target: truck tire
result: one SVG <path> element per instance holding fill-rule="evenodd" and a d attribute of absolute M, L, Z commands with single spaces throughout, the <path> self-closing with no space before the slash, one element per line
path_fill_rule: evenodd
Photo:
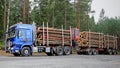
<path fill-rule="evenodd" d="M 23 47 L 21 51 L 21 55 L 24 56 L 30 56 L 31 54 L 30 48 L 28 47 Z"/>
<path fill-rule="evenodd" d="M 46 53 L 48 57 L 49 56 L 54 56 L 50 53 Z"/>
<path fill-rule="evenodd" d="M 119 54 L 118 53 L 116 49 L 115 51 L 115 55 Z"/>
<path fill-rule="evenodd" d="M 64 49 L 64 55 L 70 55 L 71 53 L 71 47 L 69 46 L 65 46 Z"/>
<path fill-rule="evenodd" d="M 87 49 L 86 54 L 88 55 L 92 55 L 92 50 L 91 49 Z"/>
<path fill-rule="evenodd" d="M 55 55 L 59 56 L 63 55 L 63 48 L 61 46 L 57 46 L 56 49 L 56 54 Z"/>
<path fill-rule="evenodd" d="M 45 53 L 49 56 L 53 56 L 54 54 L 53 48 L 51 48 L 49 53 Z"/>
<path fill-rule="evenodd" d="M 82 52 L 78 51 L 77 50 L 77 54 L 80 55 L 82 54 Z"/>
<path fill-rule="evenodd" d="M 92 49 L 92 53 L 93 55 L 97 55 L 98 54 L 98 50 L 94 49 Z"/>
<path fill-rule="evenodd" d="M 20 56 L 20 54 L 18 53 L 13 53 L 14 56 Z"/>
<path fill-rule="evenodd" d="M 116 50 L 112 50 L 112 54 L 115 55 L 117 54 L 117 51 Z"/>
<path fill-rule="evenodd" d="M 108 51 L 109 56 L 110 55 L 112 55 L 112 50 L 110 48 Z"/>

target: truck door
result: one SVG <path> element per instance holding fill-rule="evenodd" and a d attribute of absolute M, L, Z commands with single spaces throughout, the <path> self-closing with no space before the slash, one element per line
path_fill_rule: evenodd
<path fill-rule="evenodd" d="M 20 30 L 19 29 L 18 34 L 19 41 L 29 43 L 27 42 L 32 42 L 32 34 L 30 30 Z"/>
<path fill-rule="evenodd" d="M 31 42 L 32 44 L 32 31 L 30 30 L 26 30 L 26 40 L 27 42 Z"/>
<path fill-rule="evenodd" d="M 18 30 L 18 41 L 22 43 L 25 41 L 26 37 L 26 30 L 20 29 L 22 30 Z"/>

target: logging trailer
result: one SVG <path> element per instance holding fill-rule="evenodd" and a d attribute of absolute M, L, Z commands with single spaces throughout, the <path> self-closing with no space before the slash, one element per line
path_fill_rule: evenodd
<path fill-rule="evenodd" d="M 78 42 L 78 46 L 79 48 L 77 52 L 79 54 L 86 54 L 90 55 L 103 54 L 107 54 L 112 55 L 113 53 L 113 55 L 117 54 L 117 37 L 108 35 L 104 35 L 103 33 L 92 32 L 88 31 L 83 31 L 85 32 L 80 32 L 80 37 Z"/>
<path fill-rule="evenodd" d="M 44 22 L 42 27 L 36 27 L 35 23 L 31 24 L 33 25 L 27 24 L 22 24 L 20 23 L 13 25 L 9 27 L 7 34 L 6 32 L 7 39 L 6 37 L 6 42 L 5 49 L 7 53 L 10 53 L 14 55 L 15 56 L 31 56 L 33 52 L 40 52 L 38 53 L 44 52 L 49 56 L 57 55 L 57 56 L 73 54 L 72 53 L 73 50 L 77 51 L 78 54 L 82 54 L 95 55 L 99 53 L 112 54 L 116 54 L 117 52 L 117 38 L 112 36 L 104 35 L 102 33 L 86 32 L 79 32 L 79 29 L 75 28 L 71 28 L 71 26 L 69 30 L 64 30 L 62 25 L 61 28 L 62 29 L 50 28 L 48 27 L 48 23 L 46 27 L 45 28 Z"/>

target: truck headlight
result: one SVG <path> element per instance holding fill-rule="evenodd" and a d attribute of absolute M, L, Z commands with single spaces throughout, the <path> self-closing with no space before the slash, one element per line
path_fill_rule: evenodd
<path fill-rule="evenodd" d="M 19 52 L 19 50 L 15 50 L 15 52 Z"/>
<path fill-rule="evenodd" d="M 11 50 L 15 49 L 13 48 L 12 46 Z"/>

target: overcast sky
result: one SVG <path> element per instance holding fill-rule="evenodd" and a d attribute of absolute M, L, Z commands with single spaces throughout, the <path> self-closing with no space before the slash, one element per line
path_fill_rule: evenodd
<path fill-rule="evenodd" d="M 115 17 L 118 16 L 116 17 L 120 16 L 120 0 L 93 0 L 92 5 L 91 4 L 92 8 L 91 6 L 92 10 L 95 10 L 95 15 L 94 13 L 95 19 L 96 23 L 97 22 L 100 15 L 100 12 L 102 8 L 105 10 L 105 16 L 111 17 Z"/>

